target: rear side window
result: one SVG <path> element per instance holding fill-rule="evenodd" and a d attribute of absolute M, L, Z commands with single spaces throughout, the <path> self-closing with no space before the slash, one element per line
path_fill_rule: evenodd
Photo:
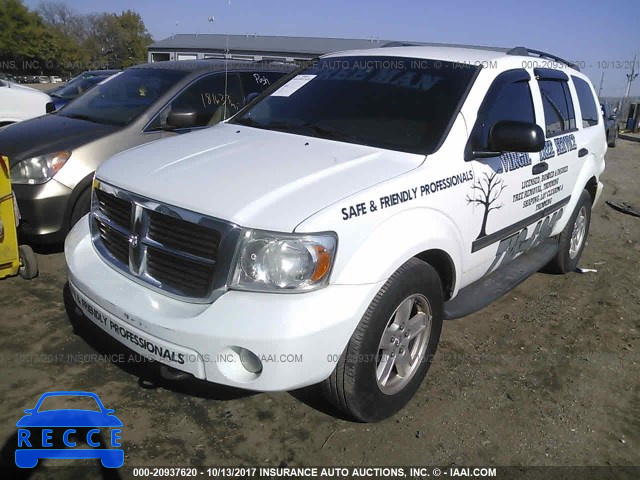
<path fill-rule="evenodd" d="M 573 104 L 568 86 L 568 82 L 563 80 L 545 80 L 538 80 L 541 93 L 544 110 L 546 133 L 548 137 L 560 134 L 564 132 L 576 129 L 576 122 Z"/>
<path fill-rule="evenodd" d="M 577 77 L 571 76 L 575 86 L 581 111 L 582 124 L 584 128 L 597 125 L 598 123 L 598 115 L 597 106 L 591 89 L 587 82 Z"/>

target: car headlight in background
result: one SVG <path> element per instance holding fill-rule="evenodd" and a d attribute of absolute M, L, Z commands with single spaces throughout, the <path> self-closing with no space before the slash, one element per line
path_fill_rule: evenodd
<path fill-rule="evenodd" d="M 314 290 L 325 286 L 328 282 L 337 247 L 337 236 L 332 233 L 310 234 L 285 234 L 247 229 L 241 239 L 229 288 L 249 291 L 298 292 Z"/>
<path fill-rule="evenodd" d="M 39 156 L 24 160 L 19 162 L 11 168 L 11 182 L 17 184 L 41 184 L 46 182 L 52 178 L 62 167 L 71 155 L 71 151 L 61 151 L 45 155 Z"/>

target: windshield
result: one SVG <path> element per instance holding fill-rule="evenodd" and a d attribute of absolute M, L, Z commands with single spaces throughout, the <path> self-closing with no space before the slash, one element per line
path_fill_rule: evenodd
<path fill-rule="evenodd" d="M 59 114 L 66 117 L 84 119 L 92 122 L 124 126 L 134 121 L 161 96 L 187 74 L 186 72 L 158 69 L 141 69 L 133 68 L 107 79 L 105 83 L 96 86 L 73 102 L 62 108 Z"/>
<path fill-rule="evenodd" d="M 66 85 L 61 89 L 49 95 L 64 99 L 72 99 L 80 95 L 108 77 L 109 76 L 93 76 L 77 81 L 72 84 L 70 83 Z"/>
<path fill-rule="evenodd" d="M 427 154 L 434 152 L 478 68 L 468 65 L 422 59 L 394 57 L 332 57 L 319 60 L 248 110 L 233 119 L 232 123 L 319 137 L 406 152 Z"/>

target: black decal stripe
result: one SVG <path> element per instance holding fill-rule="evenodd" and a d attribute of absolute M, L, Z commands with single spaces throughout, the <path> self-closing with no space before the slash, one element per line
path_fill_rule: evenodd
<path fill-rule="evenodd" d="M 551 205 L 532 215 L 524 219 L 491 234 L 474 241 L 472 245 L 472 253 L 480 250 L 490 245 L 506 238 L 518 232 L 527 226 L 545 217 L 556 210 L 563 207 L 569 203 L 571 197 L 569 196 L 555 204 Z"/>

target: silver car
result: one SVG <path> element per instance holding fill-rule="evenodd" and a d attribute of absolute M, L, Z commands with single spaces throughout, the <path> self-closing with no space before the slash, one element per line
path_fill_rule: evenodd
<path fill-rule="evenodd" d="M 94 171 L 101 163 L 119 152 L 142 144 L 213 125 L 233 115 L 250 99 L 261 93 L 296 67 L 286 64 L 216 60 L 187 60 L 153 63 L 132 67 L 107 79 L 57 112 L 3 128 L 0 132 L 0 154 L 10 159 L 12 183 L 21 216 L 20 233 L 29 243 L 61 243 L 72 225 L 89 211 L 91 183 Z"/>

